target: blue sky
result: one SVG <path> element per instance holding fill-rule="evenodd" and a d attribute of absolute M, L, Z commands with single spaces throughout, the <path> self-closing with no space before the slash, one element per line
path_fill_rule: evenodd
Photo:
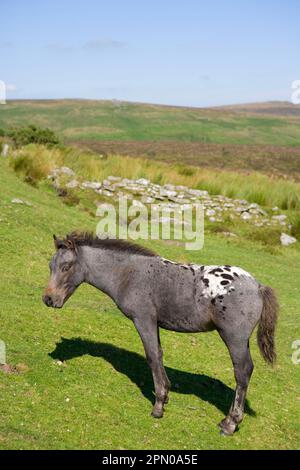
<path fill-rule="evenodd" d="M 291 82 L 300 78 L 300 26 L 300 0 L 206 0 L 159 0 L 111 0 L 107 1 L 97 0 L 1 0 L 0 9 L 1 20 L 0 35 L 0 80 L 4 80 L 8 89 L 8 98 L 77 98 L 110 99 L 195 106 L 203 106 L 271 100 L 290 100 Z"/>

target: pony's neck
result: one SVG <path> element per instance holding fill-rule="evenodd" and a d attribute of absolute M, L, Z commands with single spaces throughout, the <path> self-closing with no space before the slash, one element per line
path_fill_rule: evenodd
<path fill-rule="evenodd" d="M 82 246 L 80 251 L 85 273 L 85 282 L 97 288 L 107 294 L 117 302 L 118 293 L 125 271 L 130 265 L 133 270 L 136 263 L 135 263 L 133 258 L 137 256 L 109 249 L 104 249 L 96 247 Z"/>

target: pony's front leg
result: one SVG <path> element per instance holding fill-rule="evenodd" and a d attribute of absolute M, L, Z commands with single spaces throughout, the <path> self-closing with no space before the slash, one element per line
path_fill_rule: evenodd
<path fill-rule="evenodd" d="M 158 330 L 156 322 L 143 318 L 141 319 L 136 319 L 134 323 L 143 343 L 144 348 L 147 360 L 152 372 L 155 390 L 155 403 L 152 412 L 152 416 L 156 418 L 162 418 L 164 410 L 164 405 L 168 400 L 168 392 L 170 388 L 170 383 L 164 368 L 162 359 L 163 355 L 159 339 Z"/>

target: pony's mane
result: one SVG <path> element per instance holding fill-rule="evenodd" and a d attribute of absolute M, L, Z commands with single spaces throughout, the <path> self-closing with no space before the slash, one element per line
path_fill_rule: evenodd
<path fill-rule="evenodd" d="M 89 232 L 73 232 L 67 235 L 65 239 L 62 242 L 66 244 L 70 243 L 76 246 L 87 246 L 96 248 L 107 249 L 117 252 L 126 252 L 132 254 L 134 254 L 151 257 L 159 256 L 155 252 L 147 248 L 132 242 L 126 240 L 109 238 L 102 239 Z"/>

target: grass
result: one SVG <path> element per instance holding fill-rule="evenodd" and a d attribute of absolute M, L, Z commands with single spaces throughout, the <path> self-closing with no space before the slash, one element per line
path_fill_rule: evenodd
<path fill-rule="evenodd" d="M 277 290 L 281 306 L 277 337 L 278 363 L 274 369 L 267 366 L 260 357 L 254 336 L 251 344 L 255 367 L 248 395 L 248 412 L 238 432 L 231 439 L 219 436 L 217 425 L 230 405 L 234 383 L 232 366 L 226 349 L 216 333 L 186 335 L 162 331 L 162 341 L 165 353 L 165 364 L 173 385 L 164 419 L 157 421 L 150 417 L 152 390 L 152 380 L 144 358 L 142 346 L 132 324 L 118 310 L 109 298 L 89 286 L 81 286 L 61 311 L 48 309 L 41 303 L 41 294 L 48 280 L 48 261 L 53 252 L 52 233 L 64 234 L 75 228 L 95 229 L 95 219 L 74 207 L 65 206 L 45 185 L 34 187 L 22 181 L 0 160 L 0 259 L 5 278 L 0 284 L 1 312 L 1 338 L 7 345 L 8 363 L 22 364 L 23 374 L 1 375 L 0 388 L 1 419 L 0 424 L 0 449 L 136 449 L 300 449 L 299 376 L 299 365 L 293 365 L 291 358 L 293 341 L 300 338 L 299 309 L 300 252 L 292 246 L 272 254 L 261 244 L 245 239 L 225 239 L 217 234 L 206 235 L 204 249 L 198 253 L 185 252 L 175 244 L 146 243 L 165 257 L 209 264 L 237 264 L 250 271 L 263 283 L 271 285 Z M 13 197 L 31 202 L 32 206 L 11 204 Z"/>
<path fill-rule="evenodd" d="M 300 210 L 300 183 L 268 176 L 257 172 L 246 174 L 241 174 L 231 171 L 216 171 L 209 169 L 197 168 L 180 164 L 170 166 L 163 162 L 154 162 L 149 160 L 112 155 L 101 158 L 95 153 L 70 148 L 62 149 L 50 149 L 40 146 L 30 145 L 14 152 L 14 157 L 11 161 L 16 171 L 22 173 L 27 180 L 31 178 L 33 183 L 49 174 L 50 170 L 57 165 L 66 165 L 73 169 L 75 173 L 87 179 L 103 179 L 110 175 L 116 175 L 129 178 L 137 178 L 146 177 L 155 183 L 162 184 L 169 183 L 207 190 L 211 194 L 220 194 L 233 198 L 240 198 L 269 207 L 277 206 L 284 210 Z"/>

